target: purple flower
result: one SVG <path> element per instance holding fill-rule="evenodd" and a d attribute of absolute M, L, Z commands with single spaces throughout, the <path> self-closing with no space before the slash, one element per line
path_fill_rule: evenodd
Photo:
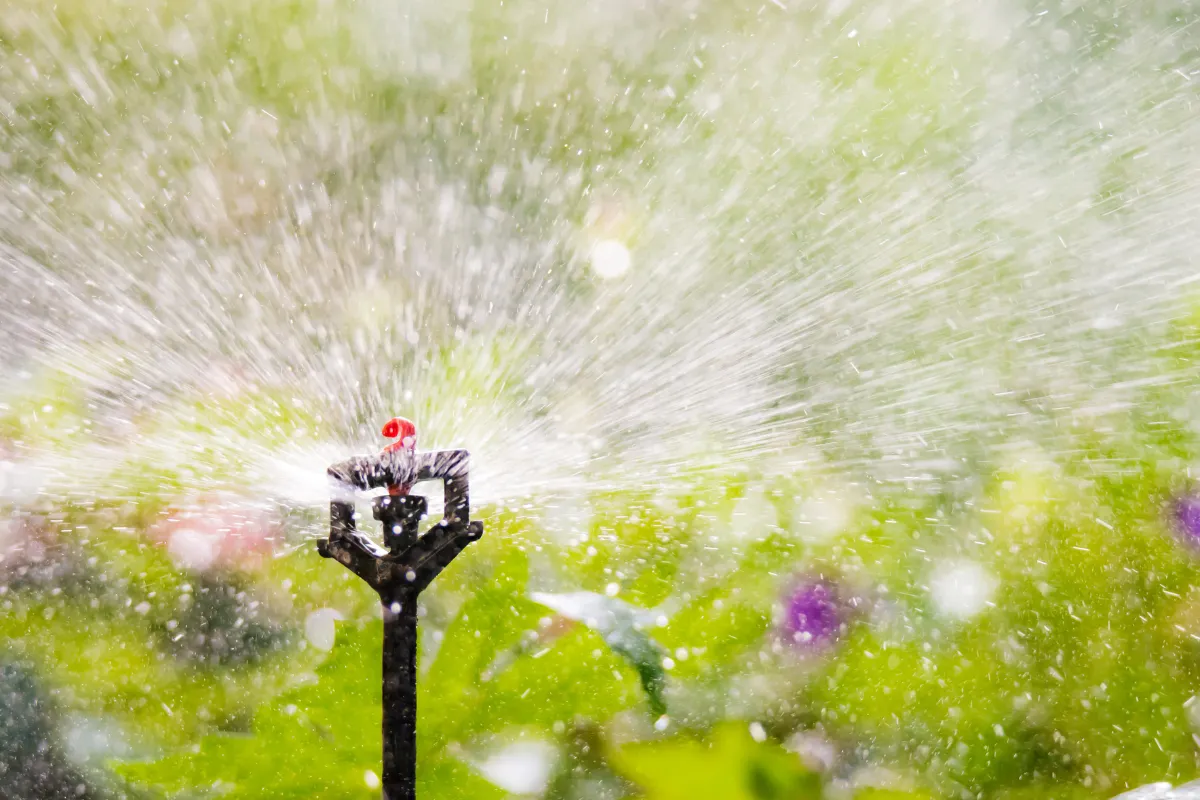
<path fill-rule="evenodd" d="M 1194 495 L 1185 495 L 1174 502 L 1174 518 L 1179 529 L 1192 544 L 1200 545 L 1200 496 Z"/>
<path fill-rule="evenodd" d="M 834 584 L 824 579 L 801 579 L 784 598 L 784 616 L 782 622 L 782 631 L 785 639 L 799 646 L 822 646 L 832 643 L 837 637 L 843 624 L 844 608 Z"/>

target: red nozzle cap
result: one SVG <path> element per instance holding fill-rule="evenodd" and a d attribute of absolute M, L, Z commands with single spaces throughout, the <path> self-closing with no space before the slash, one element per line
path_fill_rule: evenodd
<path fill-rule="evenodd" d="M 399 439 L 383 448 L 385 453 L 401 451 L 415 452 L 416 440 L 416 429 L 414 423 L 404 417 L 395 417 L 388 421 L 382 428 L 382 433 L 385 437 Z M 407 485 L 393 485 L 388 487 L 389 494 L 393 496 L 400 496 L 408 494 L 411 486 Z"/>
<path fill-rule="evenodd" d="M 416 442 L 416 429 L 414 423 L 404 417 L 395 417 L 388 421 L 382 428 L 382 433 L 385 437 L 399 439 L 385 447 L 385 452 L 392 452 L 403 449 L 415 450 Z"/>

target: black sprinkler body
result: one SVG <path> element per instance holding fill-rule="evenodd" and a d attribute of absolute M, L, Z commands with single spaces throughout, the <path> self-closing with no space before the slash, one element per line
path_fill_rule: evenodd
<path fill-rule="evenodd" d="M 330 508 L 330 536 L 317 542 L 319 554 L 339 561 L 378 592 L 383 606 L 383 759 L 382 782 L 384 800 L 415 800 L 416 768 L 417 597 L 467 545 L 483 536 L 483 523 L 471 521 L 468 488 L 469 453 L 465 450 L 415 452 L 415 429 L 405 420 L 393 420 L 383 432 L 395 436 L 395 422 L 407 424 L 413 435 L 379 455 L 354 457 L 328 468 L 335 489 Z M 387 487 L 390 493 L 373 500 L 373 516 L 381 522 L 386 550 L 356 531 L 354 501 L 356 492 Z M 422 534 L 417 529 L 428 508 L 424 497 L 407 494 L 412 484 L 426 480 L 444 481 L 444 517 Z"/>

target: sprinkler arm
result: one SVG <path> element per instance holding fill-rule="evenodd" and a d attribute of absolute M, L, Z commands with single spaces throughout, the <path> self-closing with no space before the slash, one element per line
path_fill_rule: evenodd
<path fill-rule="evenodd" d="M 468 489 L 469 451 L 457 449 L 414 453 L 399 450 L 387 452 L 374 456 L 356 456 L 329 467 L 327 473 L 338 488 L 352 496 L 353 492 L 393 486 L 408 486 L 419 481 L 441 479 L 445 485 L 445 522 L 469 523 L 470 511 Z"/>
<path fill-rule="evenodd" d="M 368 584 L 378 593 L 383 589 L 378 574 L 381 560 L 388 552 L 357 532 L 354 517 L 355 513 L 353 501 L 335 500 L 330 505 L 330 538 L 317 541 L 319 555 L 336 560 Z"/>

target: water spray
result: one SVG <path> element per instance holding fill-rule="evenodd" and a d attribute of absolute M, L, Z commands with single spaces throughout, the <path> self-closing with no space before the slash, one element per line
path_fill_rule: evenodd
<path fill-rule="evenodd" d="M 469 453 L 465 450 L 416 451 L 416 428 L 408 419 L 394 418 L 383 427 L 384 435 L 397 440 L 376 456 L 357 456 L 330 466 L 327 473 L 333 481 L 329 538 L 317 541 L 320 554 L 343 564 L 379 594 L 383 607 L 383 800 L 414 800 L 416 795 L 417 597 L 465 547 L 483 535 L 483 523 L 471 521 L 468 488 Z M 384 549 L 356 530 L 354 503 L 357 493 L 386 487 L 388 493 L 373 499 L 373 515 L 382 525 Z M 426 498 L 409 493 L 416 481 L 441 480 L 444 486 L 444 517 L 422 534 L 417 528 L 427 512 Z"/>

